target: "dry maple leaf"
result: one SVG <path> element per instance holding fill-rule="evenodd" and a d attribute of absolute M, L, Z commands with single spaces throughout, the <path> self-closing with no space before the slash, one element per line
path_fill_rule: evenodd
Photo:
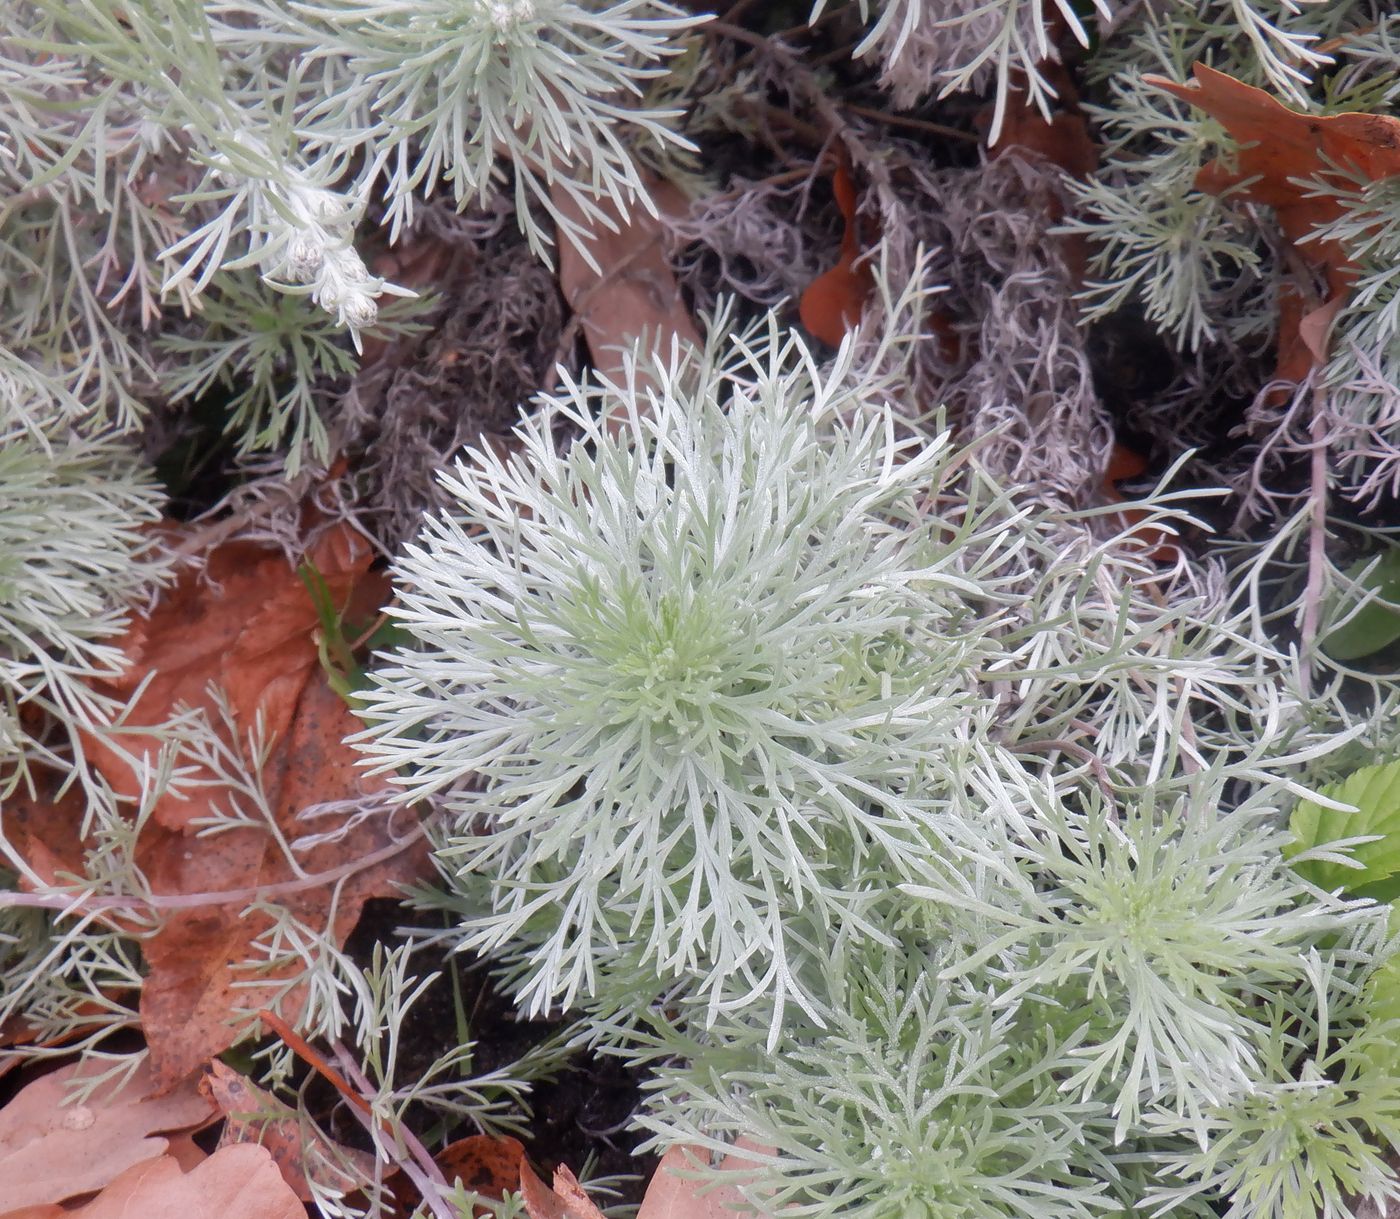
<path fill-rule="evenodd" d="M 99 1083 L 81 1103 L 64 1104 L 86 1073 L 82 1064 L 67 1065 L 26 1085 L 0 1113 L 0 1219 L 26 1208 L 53 1204 L 101 1189 L 133 1166 L 166 1154 L 170 1143 L 163 1135 L 205 1126 L 217 1113 L 212 1103 L 198 1092 L 194 1078 L 158 1095 L 149 1063 L 144 1062 L 117 1085 Z"/>
<path fill-rule="evenodd" d="M 1197 62 L 1193 67 L 1194 83 L 1186 86 L 1152 74 L 1143 79 L 1214 117 L 1240 146 L 1234 156 L 1212 160 L 1197 173 L 1197 189 L 1218 195 L 1229 192 L 1273 209 L 1280 227 L 1302 259 L 1318 269 L 1326 280 L 1327 296 L 1320 302 L 1308 300 L 1298 285 L 1281 307 L 1279 375 L 1297 381 L 1325 357 L 1325 333 L 1345 301 L 1356 272 L 1338 241 L 1305 240 L 1318 228 L 1340 218 L 1344 206 L 1333 196 L 1311 194 L 1307 180 L 1337 175 L 1338 166 L 1372 182 L 1400 174 L 1400 118 L 1353 112 L 1321 117 L 1292 110 L 1262 91 Z"/>

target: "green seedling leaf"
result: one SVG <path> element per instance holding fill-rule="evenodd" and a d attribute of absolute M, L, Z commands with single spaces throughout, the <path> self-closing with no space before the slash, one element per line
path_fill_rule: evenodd
<path fill-rule="evenodd" d="M 1290 857 L 1309 849 L 1344 840 L 1375 836 L 1375 840 L 1346 849 L 1346 853 L 1362 867 L 1354 868 L 1326 860 L 1308 859 L 1296 865 L 1301 876 L 1328 891 L 1340 888 L 1353 895 L 1388 902 L 1400 896 L 1400 759 L 1386 764 L 1362 768 L 1338 783 L 1321 790 L 1327 798 L 1355 806 L 1355 811 L 1332 810 L 1308 799 L 1300 802 L 1289 821 L 1296 840 L 1285 851 Z"/>
<path fill-rule="evenodd" d="M 1344 661 L 1370 655 L 1400 638 L 1400 574 L 1400 548 L 1391 548 L 1377 560 L 1368 557 L 1347 568 L 1346 575 L 1358 584 L 1362 593 L 1343 594 L 1337 617 L 1343 617 L 1362 595 L 1373 592 L 1377 598 L 1366 603 L 1348 620 L 1325 636 L 1320 645 L 1329 656 Z"/>
<path fill-rule="evenodd" d="M 315 606 L 320 626 L 316 639 L 319 660 L 332 689 L 352 708 L 357 706 L 355 691 L 361 688 L 365 679 L 362 667 L 357 664 L 352 647 L 346 637 L 343 609 L 337 607 L 325 579 L 317 568 L 309 562 L 305 562 L 296 570 Z"/>
<path fill-rule="evenodd" d="M 370 653 L 383 652 L 410 647 L 415 639 L 409 630 L 390 621 L 386 621 L 378 627 L 363 641 L 362 646 Z"/>
<path fill-rule="evenodd" d="M 318 656 L 329 685 L 353 711 L 363 706 L 360 694 L 372 685 L 368 664 L 360 661 L 358 657 L 412 645 L 413 635 L 381 613 L 377 620 L 365 623 L 350 622 L 344 608 L 337 606 L 325 579 L 315 566 L 307 562 L 298 567 L 298 573 L 316 609 L 319 625 L 316 637 Z"/>

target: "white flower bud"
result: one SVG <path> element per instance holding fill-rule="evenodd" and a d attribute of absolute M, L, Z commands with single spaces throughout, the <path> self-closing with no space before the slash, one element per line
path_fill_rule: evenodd
<path fill-rule="evenodd" d="M 378 314 L 377 304 L 373 297 L 366 294 L 355 293 L 344 300 L 340 307 L 340 314 L 344 324 L 353 329 L 361 329 L 371 326 L 376 322 Z"/>
<path fill-rule="evenodd" d="M 325 258 L 324 246 L 311 232 L 303 232 L 293 239 L 288 249 L 286 259 L 287 267 L 293 281 L 305 283 L 313 280 L 322 268 Z"/>

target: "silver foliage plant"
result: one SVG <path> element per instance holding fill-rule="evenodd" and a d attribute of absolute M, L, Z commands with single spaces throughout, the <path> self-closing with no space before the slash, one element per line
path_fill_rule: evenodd
<path fill-rule="evenodd" d="M 368 744 L 412 795 L 446 791 L 456 820 L 445 850 L 462 873 L 490 871 L 493 912 L 473 923 L 472 946 L 498 949 L 547 924 L 521 995 L 536 1010 L 596 992 L 600 961 L 626 944 L 662 976 L 693 976 L 703 996 L 737 974 L 755 994 L 793 994 L 783 912 L 810 906 L 831 922 L 859 919 L 869 897 L 862 873 L 917 876 L 924 838 L 938 838 L 947 791 L 974 782 L 998 799 L 998 752 L 977 739 L 992 706 L 968 678 L 997 659 L 989 627 L 969 607 L 978 598 L 1013 600 L 1013 549 L 994 523 L 1016 514 L 995 494 L 934 530 L 919 526 L 921 493 L 946 481 L 949 439 L 900 435 L 876 384 L 855 375 L 850 348 L 829 372 L 771 316 L 759 330 L 732 338 L 718 333 L 704 353 L 630 366 L 622 384 L 572 385 L 521 430 L 519 454 L 476 453 L 445 481 L 456 509 L 431 519 L 398 567 L 403 605 L 396 615 L 420 645 L 380 667 L 366 712 L 376 728 Z M 551 435 L 561 422 L 580 434 L 561 454 Z"/>
<path fill-rule="evenodd" d="M 1012 93 L 1020 93 L 1048 114 L 1057 93 L 1043 68 L 1061 57 L 1052 32 L 1058 21 L 1083 48 L 1090 45 L 1089 17 L 1109 32 L 1141 7 L 1149 20 L 1182 18 L 1200 23 L 1216 37 L 1233 39 L 1246 48 L 1260 75 L 1290 98 L 1300 99 L 1313 71 L 1333 60 L 1314 46 L 1322 37 L 1300 13 L 1309 7 L 1308 0 L 1177 0 L 1173 3 L 1137 6 L 1116 0 L 1095 0 L 1080 6 L 1065 0 L 1003 0 L 985 4 L 974 0 L 858 0 L 859 13 L 869 29 L 853 51 L 854 58 L 877 57 L 882 68 L 881 81 L 899 108 L 910 108 L 928 93 L 946 94 L 995 86 L 990 138 L 995 143 Z M 810 17 L 815 22 L 828 7 L 826 0 L 817 0 Z"/>
<path fill-rule="evenodd" d="M 377 727 L 367 746 L 395 768 L 409 795 L 445 791 L 455 819 L 444 852 L 462 872 L 488 870 L 494 880 L 493 911 L 474 925 L 471 944 L 499 949 L 536 925 L 548 925 L 520 994 L 535 1010 L 597 990 L 599 962 L 627 941 L 658 974 L 695 976 L 701 995 L 738 975 L 757 993 L 792 993 L 783 912 L 809 906 L 831 921 L 860 920 L 868 897 L 860 872 L 917 877 L 921 838 L 936 831 L 937 792 L 921 792 L 923 772 L 957 773 L 985 709 L 964 680 L 988 633 L 963 607 L 975 587 L 953 562 L 961 537 L 980 528 L 978 508 L 919 553 L 908 548 L 900 522 L 914 522 L 922 488 L 938 482 L 951 457 L 947 440 L 898 435 L 894 416 L 864 401 L 848 355 L 828 373 L 774 320 L 736 339 L 718 334 L 705 352 L 629 368 L 624 384 L 572 385 L 522 428 L 516 456 L 475 453 L 445 480 L 455 511 L 431 519 L 398 566 L 403 605 L 396 615 L 420 645 L 379 668 L 365 714 Z M 1007 560 L 993 548 L 973 576 L 996 588 Z M 579 433 L 562 454 L 551 436 L 561 424 Z M 462 787 L 475 774 L 485 790 Z"/>
<path fill-rule="evenodd" d="M 617 382 L 567 382 L 522 426 L 516 453 L 472 453 L 442 480 L 453 508 L 430 518 L 397 565 L 400 623 L 414 643 L 379 661 L 363 746 L 409 801 L 431 796 L 448 814 L 434 831 L 451 943 L 495 953 L 525 1007 L 583 1011 L 587 1040 L 661 1068 L 643 1121 L 660 1145 L 758 1140 L 748 1195 L 762 1211 L 803 1216 L 1076 1216 L 1134 1210 L 1289 1219 L 1351 1216 L 1354 1196 L 1397 1197 L 1385 1154 L 1400 1154 L 1396 1027 L 1374 1005 L 1376 967 L 1395 952 L 1376 909 L 1313 890 L 1282 863 L 1281 812 L 1355 741 L 1393 743 L 1393 697 L 1363 726 L 1338 682 L 1321 690 L 1271 641 L 1263 565 L 1159 564 L 1121 506 L 1071 511 L 1002 484 L 940 422 L 899 413 L 920 294 L 890 302 L 887 331 L 823 364 L 773 316 L 736 334 L 721 315 L 704 350 L 633 356 Z M 697 18 L 654 0 L 25 1 L 0 18 L 0 798 L 18 789 L 32 761 L 71 767 L 85 733 L 116 712 L 82 683 L 115 670 L 123 611 L 163 570 L 143 532 L 160 498 L 109 424 L 132 425 L 153 386 L 174 400 L 228 383 L 242 450 L 287 444 L 289 472 L 327 447 L 315 390 L 353 365 L 339 335 L 368 329 L 389 293 L 357 243 L 372 205 L 397 234 L 434 191 L 468 206 L 509 180 L 528 243 L 546 254 L 549 215 L 563 229 L 648 203 L 632 142 L 683 148 L 668 107 L 645 102 Z M 1100 250 L 1085 303 L 1107 314 L 1133 297 L 1183 345 L 1254 337 L 1269 325 L 1270 254 L 1239 215 L 1191 186 L 1216 134 L 1137 80 L 1144 67 L 1181 77 L 1202 48 L 1222 45 L 1238 75 L 1302 100 L 1333 36 L 1352 28 L 1319 106 L 1393 99 L 1395 18 L 1371 4 L 1216 1 L 1099 10 L 1107 165 L 1077 196 Z M 1016 80 L 1047 106 L 1045 16 L 1070 4 L 861 1 L 870 53 L 899 106 L 935 90 L 995 87 L 1000 117 Z M 1394 474 L 1395 346 L 1393 191 L 1329 179 L 1348 207 L 1333 234 L 1355 252 L 1363 274 L 1326 382 L 1372 492 Z M 28 1011 L 61 1031 L 82 1020 L 90 992 L 136 993 L 142 970 L 131 942 L 87 919 L 59 921 L 17 906 L 0 911 L 0 1016 Z M 366 971 L 286 915 L 261 947 L 270 959 L 303 961 L 313 996 L 306 1027 L 331 1036 L 351 1021 L 376 1081 L 390 1093 L 398 1028 L 421 988 L 404 949 Z M 138 828 L 168 775 L 153 775 L 138 809 L 95 806 L 87 887 L 106 899 L 144 893 L 133 855 Z M 479 1122 L 526 1083 L 509 1071 L 462 1085 L 463 1048 L 402 1093 Z M 1019 414 L 1033 379 L 985 341 L 986 378 L 960 422 Z M 1161 488 L 1130 507 L 1167 529 L 1191 524 Z M 164 300 L 200 316 L 150 342 Z M 993 323 L 1040 300 L 1004 290 Z M 165 760 L 198 756 L 198 729 Z"/>
<path fill-rule="evenodd" d="M 352 366 L 354 357 L 315 338 L 308 357 L 309 324 L 291 309 L 272 310 L 272 326 L 231 328 L 221 303 L 249 295 L 242 272 L 285 295 L 359 349 L 362 333 L 376 325 L 383 297 L 414 295 L 370 270 L 363 223 L 371 203 L 382 209 L 388 240 L 396 241 L 424 199 L 445 192 L 460 210 L 513 186 L 516 218 L 534 251 L 546 257 L 555 230 L 574 235 L 653 204 L 631 150 L 640 142 L 682 149 L 671 111 L 649 107 L 643 95 L 701 18 L 657 0 L 575 3 L 564 0 L 446 0 L 428 4 L 366 0 L 133 3 L 24 1 L 0 11 L 0 332 L 16 355 L 51 372 L 71 394 L 125 427 L 142 417 L 154 387 L 176 400 L 192 386 L 178 359 L 152 347 L 147 334 L 169 307 L 215 315 L 194 341 L 223 370 L 246 359 L 246 347 L 282 343 L 282 378 L 294 382 L 288 397 L 242 406 L 234 425 L 245 450 L 283 445 L 294 465 L 328 456 L 314 382 L 317 368 Z"/>
<path fill-rule="evenodd" d="M 995 850 L 1008 867 L 977 874 L 976 892 L 924 890 L 888 923 L 895 947 L 835 936 L 804 962 L 830 1009 L 821 1024 L 789 1015 L 775 1044 L 761 1009 L 728 1010 L 709 1029 L 681 1021 L 661 1004 L 648 1013 L 642 1034 L 621 1020 L 606 1029 L 631 1058 L 659 1064 L 643 1123 L 657 1144 L 712 1148 L 739 1139 L 745 1194 L 759 1212 L 813 1216 L 1082 1216 L 1136 1212 L 1291 1219 L 1348 1215 L 1361 1194 L 1383 1204 L 1400 1195 L 1387 1159 L 1400 1149 L 1394 1022 L 1379 1020 L 1366 1004 L 1366 984 L 1385 949 L 1384 914 L 1310 892 L 1282 861 L 1262 800 L 1237 810 L 1223 806 L 1225 772 L 1216 769 L 1182 788 L 1172 809 L 1125 805 L 1116 820 L 1103 803 L 1060 808 L 1028 838 L 1005 836 Z"/>
<path fill-rule="evenodd" d="M 763 1212 L 808 1216 L 1091 1215 L 1161 1203 L 1189 1215 L 1349 1216 L 1351 1195 L 1395 1196 L 1384 1154 L 1398 1152 L 1392 1022 L 1370 1008 L 1368 980 L 1389 952 L 1383 911 L 1311 889 L 1283 860 L 1280 814 L 1348 737 L 1342 709 L 1303 697 L 1295 659 L 1271 645 L 1254 610 L 1236 608 L 1223 568 L 1154 563 L 1117 508 L 1065 511 L 1005 491 L 933 420 L 912 423 L 891 410 L 919 330 L 920 290 L 897 297 L 881 282 L 889 326 L 873 344 L 848 343 L 826 367 L 773 316 L 736 333 L 719 317 L 703 350 L 633 357 L 616 382 L 572 383 L 540 400 L 512 456 L 473 451 L 442 479 L 453 504 L 427 521 L 397 566 L 398 621 L 414 642 L 378 660 L 362 746 L 411 799 L 431 794 L 449 813 L 436 845 L 444 890 L 421 899 L 455 916 L 443 941 L 495 954 L 516 997 L 532 1012 L 574 1006 L 592 1043 L 657 1069 L 643 1122 L 657 1146 L 748 1147 L 747 1197 Z M 1186 523 L 1160 490 L 1135 506 L 1168 528 Z"/>
<path fill-rule="evenodd" d="M 1090 275 L 1081 296 L 1090 321 L 1138 309 L 1172 342 L 1195 352 L 1197 367 L 1156 403 L 1144 406 L 1137 423 L 1172 450 L 1180 445 L 1182 401 L 1254 395 L 1238 434 L 1252 453 L 1250 468 L 1232 475 L 1240 493 L 1238 522 L 1268 521 L 1270 531 L 1247 564 L 1257 614 L 1297 630 L 1308 666 L 1367 682 L 1379 701 L 1392 693 L 1373 661 L 1341 666 L 1317 644 L 1325 607 L 1354 602 L 1351 560 L 1385 554 L 1391 542 L 1372 515 L 1400 488 L 1400 357 L 1395 304 L 1395 261 L 1400 202 L 1391 180 L 1369 183 L 1349 165 L 1328 166 L 1306 188 L 1339 214 L 1290 251 L 1269 211 L 1236 195 L 1212 196 L 1195 189 L 1197 171 L 1213 157 L 1231 158 L 1235 145 L 1218 122 L 1147 83 L 1149 72 L 1186 82 L 1197 60 L 1272 94 L 1300 113 L 1326 115 L 1350 111 L 1392 115 L 1400 92 L 1400 22 L 1391 5 L 1364 0 L 1257 7 L 1303 54 L 1286 80 L 1257 43 L 1262 27 L 1235 6 L 1143 6 L 1126 16 L 1087 66 L 1107 104 L 1088 108 L 1106 139 L 1106 154 L 1092 179 L 1068 184 L 1078 208 L 1065 227 L 1091 238 Z M 1302 383 L 1262 384 L 1250 365 L 1278 334 L 1283 294 L 1309 282 L 1312 242 L 1336 241 L 1357 274 L 1326 339 L 1326 358 Z M 1282 472 L 1307 465 L 1308 477 L 1301 486 Z M 1339 511 L 1338 498 L 1356 505 Z"/>
<path fill-rule="evenodd" d="M 1240 19 L 1239 6 L 1146 7 L 1129 18 L 1089 63 L 1090 77 L 1106 86 L 1110 104 L 1088 108 L 1107 140 L 1101 169 L 1091 181 L 1069 184 L 1080 211 L 1068 226 L 1095 239 L 1090 279 L 1082 296 L 1091 320 L 1111 315 L 1131 300 L 1176 344 L 1189 348 L 1268 335 L 1275 327 L 1277 282 L 1288 271 L 1265 236 L 1271 221 L 1252 210 L 1195 189 L 1195 174 L 1206 161 L 1232 147 L 1216 122 L 1142 81 L 1148 72 L 1185 82 L 1199 59 L 1306 112 L 1391 111 L 1400 92 L 1400 21 L 1387 5 L 1360 0 L 1321 5 L 1277 6 L 1278 27 L 1302 56 L 1295 71 L 1280 75 L 1279 64 L 1262 55 L 1255 39 L 1263 25 Z M 1327 391 L 1335 462 L 1347 490 L 1366 501 L 1395 485 L 1397 465 L 1397 350 L 1394 303 L 1393 238 L 1400 210 L 1391 181 L 1368 184 L 1354 180 L 1354 170 L 1340 166 L 1312 185 L 1317 194 L 1336 198 L 1344 214 L 1312 239 L 1337 241 L 1360 270 L 1359 281 L 1332 333 L 1331 357 L 1320 379 Z M 1328 47 L 1326 57 L 1303 47 Z"/>
<path fill-rule="evenodd" d="M 124 629 L 130 604 L 162 579 L 166 563 L 155 537 L 146 529 L 158 519 L 164 496 L 135 453 L 106 427 L 69 421 L 52 385 L 35 371 L 10 357 L 0 367 L 0 800 L 17 790 L 33 762 L 42 761 L 67 771 L 84 733 L 106 724 L 115 710 L 113 701 L 90 688 L 89 682 L 121 673 L 123 657 L 112 641 Z"/>

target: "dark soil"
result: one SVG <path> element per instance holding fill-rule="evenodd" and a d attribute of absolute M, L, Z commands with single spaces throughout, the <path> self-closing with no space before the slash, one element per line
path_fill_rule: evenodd
<path fill-rule="evenodd" d="M 657 1161 L 655 1156 L 635 1154 L 644 1136 L 628 1127 L 641 1099 L 642 1072 L 633 1071 L 614 1058 L 576 1050 L 554 1079 L 539 1081 L 532 1087 L 526 1146 L 537 1170 L 548 1181 L 556 1164 L 565 1164 L 578 1175 L 631 1177 L 619 1185 L 617 1201 L 638 1203 Z M 508 1066 L 526 1053 L 568 1029 L 568 1019 L 525 1019 L 495 986 L 486 964 L 468 954 L 450 955 L 426 948 L 415 953 L 415 966 L 425 973 L 439 971 L 439 976 L 410 1011 L 402 1034 L 398 1078 L 407 1083 L 458 1044 L 459 1016 L 464 1016 L 473 1046 L 471 1073 L 479 1076 Z M 390 899 L 370 901 L 345 950 L 363 967 L 370 963 L 375 944 L 393 944 L 405 919 L 402 907 Z M 331 1120 L 335 1137 L 349 1145 L 365 1146 L 364 1129 L 345 1115 Z M 439 1116 L 425 1111 L 409 1123 L 420 1133 L 432 1130 Z M 443 1143 L 478 1132 L 473 1126 L 440 1131 Z M 329 1105 L 336 1099 L 328 1086 L 315 1094 Z"/>

